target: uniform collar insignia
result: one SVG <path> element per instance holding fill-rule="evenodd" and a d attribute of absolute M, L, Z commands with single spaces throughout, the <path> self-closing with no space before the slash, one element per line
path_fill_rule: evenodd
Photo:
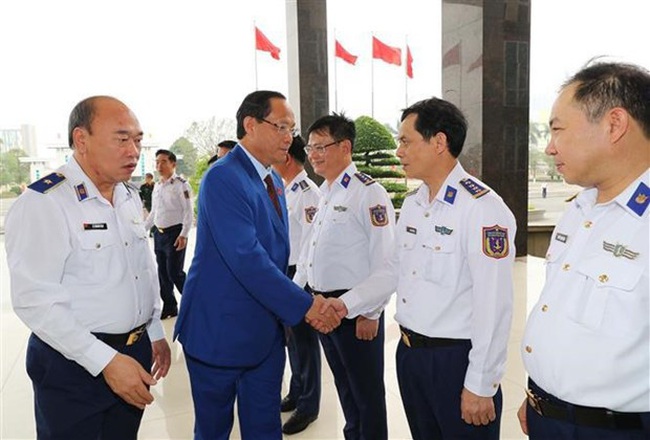
<path fill-rule="evenodd" d="M 650 189 L 644 182 L 640 182 L 638 186 L 628 201 L 627 206 L 635 213 L 639 216 L 642 216 L 648 207 L 650 203 Z"/>
<path fill-rule="evenodd" d="M 294 192 L 299 188 L 299 184 L 298 183 L 294 183 L 294 185 L 292 186 L 290 190 L 293 192 Z"/>
<path fill-rule="evenodd" d="M 77 195 L 78 201 L 82 201 L 88 198 L 88 193 L 84 183 L 83 182 L 74 186 Z"/>
<path fill-rule="evenodd" d="M 639 254 L 638 252 L 634 252 L 630 250 L 625 246 L 618 244 L 614 244 L 603 241 L 603 249 L 608 252 L 610 252 L 616 257 L 624 257 L 633 260 L 637 258 Z"/>
<path fill-rule="evenodd" d="M 351 178 L 349 174 L 345 173 L 340 181 L 340 183 L 346 190 L 350 182 Z"/>
<path fill-rule="evenodd" d="M 452 205 L 454 204 L 455 199 L 457 191 L 456 189 L 449 185 L 448 185 L 445 191 L 444 201 Z"/>

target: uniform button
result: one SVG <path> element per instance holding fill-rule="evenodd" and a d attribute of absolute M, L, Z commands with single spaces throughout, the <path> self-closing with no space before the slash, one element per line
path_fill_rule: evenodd
<path fill-rule="evenodd" d="M 532 351 L 532 347 L 531 347 L 527 345 L 525 348 L 525 350 L 527 353 L 531 353 Z"/>
<path fill-rule="evenodd" d="M 589 228 L 593 225 L 593 222 L 589 221 L 585 221 L 584 223 L 584 227 L 588 229 Z"/>
<path fill-rule="evenodd" d="M 416 271 L 414 270 L 412 273 L 412 275 L 416 275 Z"/>
<path fill-rule="evenodd" d="M 128 242 L 123 243 L 126 244 L 124 245 L 128 247 Z"/>
<path fill-rule="evenodd" d="M 405 303 L 406 303 L 406 299 L 404 298 L 402 298 L 402 302 Z"/>
<path fill-rule="evenodd" d="M 314 241 L 313 240 L 312 245 L 315 246 L 316 242 Z"/>
<path fill-rule="evenodd" d="M 321 225 L 322 223 L 322 221 L 320 221 L 319 220 L 318 225 Z"/>
<path fill-rule="evenodd" d="M 565 271 L 569 271 L 571 266 L 569 265 L 571 264 L 566 263 L 562 266 L 562 270 Z"/>
<path fill-rule="evenodd" d="M 436 246 L 435 245 L 434 250 L 439 251 L 440 250 L 440 246 Z"/>
<path fill-rule="evenodd" d="M 499 385 L 495 383 L 495 384 L 492 385 L 492 387 L 496 389 L 496 387 L 497 389 Z"/>
<path fill-rule="evenodd" d="M 426 212 L 428 213 L 425 213 L 424 217 L 425 215 L 425 218 L 428 218 L 430 215 L 430 213 Z"/>
<path fill-rule="evenodd" d="M 310 262 L 309 267 L 312 267 L 312 264 Z"/>
<path fill-rule="evenodd" d="M 97 249 L 101 248 L 101 244 L 100 243 L 96 243 L 96 246 L 95 244 L 96 249 Z"/>
<path fill-rule="evenodd" d="M 541 309 L 543 311 L 541 312 L 546 312 L 548 310 L 548 306 L 545 304 L 544 304 Z"/>
<path fill-rule="evenodd" d="M 136 280 L 140 279 L 139 278 L 136 274 L 135 279 Z"/>
<path fill-rule="evenodd" d="M 325 200 L 324 205 L 327 205 L 328 203 L 328 201 L 326 201 Z"/>
<path fill-rule="evenodd" d="M 598 278 L 599 282 L 604 283 L 608 282 L 608 276 L 605 274 L 600 274 Z"/>

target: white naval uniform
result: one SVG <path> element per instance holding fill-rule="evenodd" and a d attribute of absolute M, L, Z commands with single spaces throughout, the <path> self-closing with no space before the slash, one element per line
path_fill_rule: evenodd
<path fill-rule="evenodd" d="M 165 337 L 160 320 L 160 303 L 157 272 L 142 219 L 142 205 L 137 189 L 122 183 L 115 186 L 112 206 L 100 193 L 73 157 L 68 163 L 57 170 L 65 179 L 52 174 L 37 182 L 43 193 L 29 189 L 14 202 L 6 217 L 6 248 L 11 280 L 11 296 L 14 311 L 37 336 L 67 358 L 78 363 L 94 376 L 98 375 L 116 354 L 116 350 L 96 338 L 91 332 L 121 334 L 149 321 L 148 333 L 152 342 Z"/>
<path fill-rule="evenodd" d="M 357 172 L 356 165 L 352 163 L 329 185 L 325 181 L 321 186 L 322 195 L 314 221 L 311 234 L 304 244 L 294 281 L 301 285 L 308 283 L 313 290 L 325 292 L 351 288 L 366 278 L 375 270 L 381 266 L 392 250 L 394 241 L 395 215 L 392 203 L 385 189 L 366 175 Z M 377 319 L 383 308 L 367 315 L 368 318 Z"/>
<path fill-rule="evenodd" d="M 174 173 L 170 178 L 165 181 L 156 182 L 152 196 L 152 209 L 145 222 L 145 227 L 148 231 L 153 225 L 163 229 L 175 225 L 182 224 L 182 229 L 179 236 L 187 238 L 193 223 L 193 211 L 191 187 L 187 181 Z"/>
<path fill-rule="evenodd" d="M 308 234 L 313 223 L 314 218 L 317 211 L 320 198 L 320 190 L 316 184 L 308 177 L 306 171 L 302 169 L 285 187 L 285 194 L 287 206 L 289 222 L 290 254 L 289 261 L 289 265 L 296 265 L 299 258 L 302 241 Z"/>
<path fill-rule="evenodd" d="M 650 334 L 649 227 L 650 175 L 647 171 L 613 200 L 603 204 L 596 204 L 597 189 L 586 189 L 578 195 L 554 229 L 546 259 L 546 280 L 538 302 L 530 313 L 521 346 L 524 365 L 531 379 L 547 392 L 565 401 L 579 405 L 604 408 L 621 412 L 650 412 Z"/>
<path fill-rule="evenodd" d="M 341 297 L 348 309 L 350 317 L 363 313 L 386 299 L 393 291 L 397 290 L 396 321 L 401 325 L 425 336 L 443 338 L 470 339 L 472 344 L 464 386 L 473 393 L 482 396 L 494 396 L 505 370 L 507 343 L 512 317 L 513 285 L 512 277 L 515 252 L 514 243 L 516 224 L 513 214 L 498 195 L 483 183 L 470 176 L 458 163 L 448 176 L 433 201 L 429 203 L 429 187 L 422 184 L 415 193 L 406 197 L 399 218 L 395 251 L 382 269 Z M 465 186 L 460 182 L 470 178 Z"/>

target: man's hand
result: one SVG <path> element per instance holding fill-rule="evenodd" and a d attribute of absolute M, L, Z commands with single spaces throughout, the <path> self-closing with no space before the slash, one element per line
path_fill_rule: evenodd
<path fill-rule="evenodd" d="M 315 295 L 313 303 L 305 316 L 305 320 L 317 330 L 323 333 L 328 333 L 330 332 L 340 325 L 341 319 L 334 310 L 324 307 L 326 300 L 322 295 Z"/>
<path fill-rule="evenodd" d="M 186 247 L 187 243 L 187 237 L 178 236 L 176 240 L 175 241 L 174 246 L 176 250 L 176 251 L 180 251 L 184 249 Z"/>
<path fill-rule="evenodd" d="M 346 305 L 341 299 L 337 298 L 327 298 L 324 303 L 320 310 L 323 314 L 329 309 L 333 310 L 337 315 L 341 319 L 345 318 L 348 314 L 348 310 Z"/>
<path fill-rule="evenodd" d="M 165 338 L 152 342 L 152 375 L 155 380 L 158 380 L 165 377 L 169 370 L 171 363 L 171 350 Z"/>
<path fill-rule="evenodd" d="M 493 399 L 492 397 L 485 397 L 479 396 L 471 392 L 464 387 L 461 394 L 461 418 L 467 423 L 479 426 L 488 424 L 496 419 L 496 412 Z"/>
<path fill-rule="evenodd" d="M 111 390 L 128 403 L 144 411 L 145 406 L 153 402 L 153 395 L 148 391 L 147 385 L 151 386 L 157 383 L 155 379 L 148 373 L 147 373 L 137 361 L 131 357 L 118 352 L 102 372 L 105 380 Z"/>
<path fill-rule="evenodd" d="M 362 316 L 358 316 L 356 320 L 356 337 L 361 340 L 371 341 L 373 339 L 377 336 L 379 324 L 379 320 L 373 320 L 366 318 Z"/>
<path fill-rule="evenodd" d="M 529 435 L 528 431 L 527 420 L 527 399 L 524 399 L 524 400 L 517 413 L 517 415 L 522 431 L 525 435 Z"/>

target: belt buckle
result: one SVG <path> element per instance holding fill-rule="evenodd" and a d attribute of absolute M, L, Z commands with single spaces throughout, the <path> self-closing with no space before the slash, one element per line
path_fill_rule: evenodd
<path fill-rule="evenodd" d="M 401 335 L 403 343 L 408 347 L 411 348 L 410 338 L 409 337 L 407 333 L 403 331 L 401 331 Z"/>
<path fill-rule="evenodd" d="M 162 234 L 164 233 L 164 229 L 162 228 L 157 227 L 159 233 Z"/>
<path fill-rule="evenodd" d="M 146 326 L 141 326 L 141 327 L 133 331 L 129 334 L 127 339 L 126 346 L 129 346 L 134 344 L 140 339 L 146 328 Z"/>
<path fill-rule="evenodd" d="M 540 403 L 541 399 L 534 394 L 530 389 L 525 389 L 526 394 L 528 403 L 535 412 L 541 416 L 544 416 Z"/>

